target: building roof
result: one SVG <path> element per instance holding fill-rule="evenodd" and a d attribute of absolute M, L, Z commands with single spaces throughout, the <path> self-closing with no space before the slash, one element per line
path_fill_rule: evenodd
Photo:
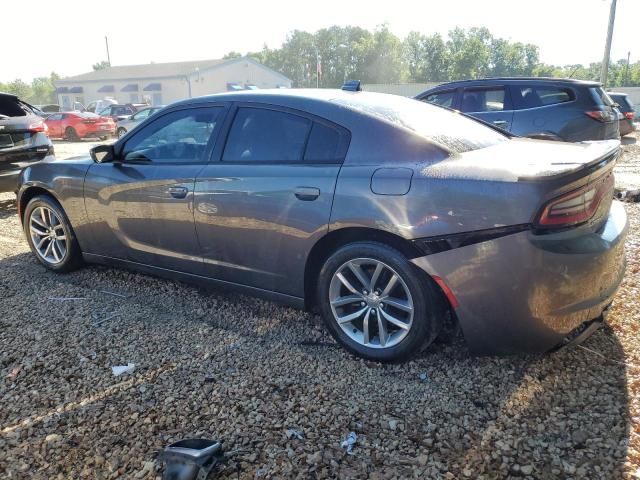
<path fill-rule="evenodd" d="M 131 65 L 113 66 L 100 70 L 60 79 L 55 82 L 57 84 L 76 83 L 90 81 L 106 81 L 162 78 L 183 76 L 193 74 L 197 68 L 202 72 L 225 64 L 229 64 L 241 61 L 248 61 L 268 69 L 269 68 L 256 61 L 247 57 L 240 57 L 232 59 L 219 59 L 166 63 L 155 63 L 136 65 Z M 289 79 L 274 71 L 277 75 L 281 76 L 284 80 L 289 81 Z"/>

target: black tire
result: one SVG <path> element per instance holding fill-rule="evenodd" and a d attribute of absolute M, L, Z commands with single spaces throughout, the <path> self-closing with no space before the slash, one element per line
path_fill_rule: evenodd
<path fill-rule="evenodd" d="M 100 140 L 105 141 L 110 137 L 107 136 L 100 136 Z"/>
<path fill-rule="evenodd" d="M 126 129 L 121 127 L 117 131 L 117 137 L 120 138 L 126 134 L 127 132 L 127 130 Z"/>
<path fill-rule="evenodd" d="M 48 269 L 53 271 L 62 273 L 71 271 L 82 265 L 82 254 L 73 229 L 64 211 L 59 203 L 54 199 L 47 195 L 38 195 L 30 200 L 25 210 L 23 224 L 26 237 L 32 252 L 39 262 Z M 52 210 L 59 221 L 62 229 L 67 240 L 65 252 L 58 263 L 52 263 L 46 260 L 37 250 L 31 230 L 31 219 L 35 212 L 40 207 L 44 207 Z"/>
<path fill-rule="evenodd" d="M 440 331 L 445 310 L 441 295 L 436 286 L 424 273 L 411 263 L 398 251 L 384 244 L 373 242 L 357 242 L 341 247 L 326 260 L 319 274 L 317 304 L 325 324 L 332 335 L 342 346 L 355 355 L 371 360 L 383 362 L 399 362 L 409 359 L 432 343 Z M 413 305 L 413 320 L 407 333 L 397 344 L 383 348 L 369 347 L 351 338 L 338 323 L 334 315 L 330 301 L 332 279 L 338 270 L 350 261 L 364 258 L 383 263 L 399 276 L 410 293 Z M 364 304 L 356 301 L 355 310 Z M 368 275 L 368 280 L 373 275 Z"/>
<path fill-rule="evenodd" d="M 69 141 L 76 141 L 80 140 L 80 139 L 77 133 L 73 127 L 67 127 L 65 130 L 65 139 Z"/>

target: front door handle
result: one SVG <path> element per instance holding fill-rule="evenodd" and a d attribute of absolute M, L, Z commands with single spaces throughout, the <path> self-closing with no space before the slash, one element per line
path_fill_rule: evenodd
<path fill-rule="evenodd" d="M 503 128 L 507 126 L 508 122 L 504 120 L 495 120 L 497 121 L 493 121 L 493 124 L 501 128 Z"/>
<path fill-rule="evenodd" d="M 297 187 L 295 190 L 295 195 L 299 200 L 306 201 L 311 201 L 315 200 L 319 197 L 320 193 L 320 189 L 313 187 Z"/>
<path fill-rule="evenodd" d="M 184 199 L 188 193 L 188 189 L 185 187 L 178 186 L 174 186 L 169 188 L 169 193 L 173 198 L 180 199 Z"/>

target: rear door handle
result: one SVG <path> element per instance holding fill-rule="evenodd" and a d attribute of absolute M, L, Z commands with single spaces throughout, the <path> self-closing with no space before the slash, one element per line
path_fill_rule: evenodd
<path fill-rule="evenodd" d="M 319 197 L 320 193 L 320 189 L 313 187 L 297 187 L 295 190 L 295 195 L 299 200 L 306 201 L 311 201 L 315 200 Z"/>
<path fill-rule="evenodd" d="M 179 199 L 184 199 L 188 193 L 188 189 L 185 187 L 177 186 L 173 186 L 168 189 L 170 195 L 174 198 Z"/>

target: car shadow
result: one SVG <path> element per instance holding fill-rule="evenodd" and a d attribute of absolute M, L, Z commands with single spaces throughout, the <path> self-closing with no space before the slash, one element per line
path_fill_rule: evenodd
<path fill-rule="evenodd" d="M 17 214 L 17 207 L 15 199 L 0 199 L 0 219 L 4 219 Z"/>
<path fill-rule="evenodd" d="M 629 145 L 636 144 L 637 142 L 637 140 L 635 136 L 623 136 L 625 137 L 621 137 L 621 144 L 624 145 Z"/>

